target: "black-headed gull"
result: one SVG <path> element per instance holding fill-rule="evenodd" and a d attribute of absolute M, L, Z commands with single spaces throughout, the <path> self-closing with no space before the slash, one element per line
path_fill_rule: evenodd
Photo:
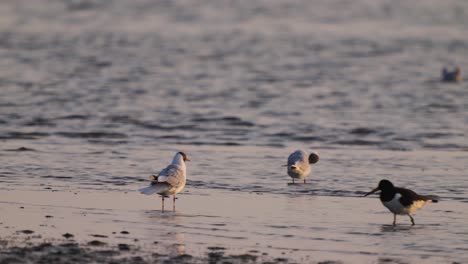
<path fill-rule="evenodd" d="M 430 196 L 426 196 L 420 195 L 411 190 L 403 188 L 395 187 L 390 181 L 386 180 L 381 180 L 378 186 L 370 192 L 364 195 L 367 196 L 380 190 L 380 199 L 384 206 L 390 210 L 394 214 L 394 218 L 393 225 L 396 226 L 396 215 L 407 215 L 410 217 L 412 225 L 415 225 L 414 219 L 410 214 L 419 209 L 423 207 L 426 203 L 431 202 L 437 203 L 439 201 L 434 197 Z"/>
<path fill-rule="evenodd" d="M 294 179 L 298 179 L 303 180 L 306 184 L 306 177 L 310 174 L 311 170 L 311 164 L 317 163 L 319 159 L 318 154 L 313 152 L 310 154 L 302 150 L 297 150 L 290 154 L 288 158 L 287 165 L 287 171 L 288 175 L 292 178 L 294 184 Z"/>
<path fill-rule="evenodd" d="M 177 152 L 174 157 L 171 163 L 157 175 L 153 175 L 150 177 L 151 183 L 149 186 L 139 189 L 139 192 L 147 195 L 156 194 L 154 193 L 161 195 L 162 199 L 162 211 L 164 211 L 164 198 L 173 195 L 173 209 L 175 212 L 175 206 L 176 194 L 182 191 L 186 184 L 186 166 L 185 162 L 190 161 L 187 156 L 184 152 Z"/>

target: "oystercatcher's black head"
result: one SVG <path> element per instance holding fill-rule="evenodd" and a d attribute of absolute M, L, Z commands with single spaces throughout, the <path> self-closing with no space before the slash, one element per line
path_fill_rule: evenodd
<path fill-rule="evenodd" d="M 385 179 L 380 181 L 378 187 L 377 187 L 370 192 L 367 193 L 363 196 L 367 196 L 376 192 L 380 190 L 380 191 L 385 192 L 390 192 L 395 188 L 393 184 L 389 181 Z"/>
<path fill-rule="evenodd" d="M 379 182 L 378 188 L 382 191 L 386 190 L 390 190 L 394 188 L 394 185 L 389 181 L 384 179 Z"/>

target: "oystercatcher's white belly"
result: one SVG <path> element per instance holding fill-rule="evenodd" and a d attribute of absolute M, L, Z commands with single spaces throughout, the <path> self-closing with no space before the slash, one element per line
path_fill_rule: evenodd
<path fill-rule="evenodd" d="M 387 202 L 383 202 L 383 205 L 388 208 L 391 212 L 395 214 L 399 214 L 403 215 L 412 213 L 417 210 L 423 207 L 427 202 L 427 201 L 420 200 L 414 201 L 413 202 L 410 206 L 406 207 L 405 207 L 400 203 L 399 199 L 402 197 L 401 194 L 397 193 L 392 200 Z"/>

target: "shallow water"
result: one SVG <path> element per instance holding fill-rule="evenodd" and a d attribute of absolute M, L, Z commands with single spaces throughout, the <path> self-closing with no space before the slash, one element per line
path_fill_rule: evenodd
<path fill-rule="evenodd" d="M 179 198 L 176 212 L 168 211 L 162 212 L 153 208 L 161 203 L 158 198 L 144 199 L 137 193 L 96 192 L 82 191 L 75 194 L 71 192 L 2 191 L 0 232 L 2 239 L 8 239 L 11 246 L 25 241 L 33 242 L 45 237 L 52 241 L 60 240 L 62 234 L 69 233 L 74 234 L 73 241 L 84 242 L 95 239 L 111 245 L 124 243 L 139 248 L 142 257 L 149 252 L 168 255 L 187 254 L 194 256 L 202 256 L 211 251 L 220 251 L 226 254 L 248 254 L 259 258 L 286 259 L 290 262 L 313 263 L 324 261 L 341 261 L 345 263 L 446 263 L 467 261 L 466 251 L 466 232 L 464 228 L 467 215 L 467 204 L 454 201 L 445 201 L 442 208 L 438 204 L 429 206 L 415 217 L 417 225 L 412 227 L 407 216 L 398 217 L 398 227 L 390 225 L 393 218 L 375 199 L 351 197 L 336 197 L 305 195 L 285 195 L 238 192 L 192 188 Z M 19 230 L 31 230 L 35 236 L 22 235 Z"/>
<path fill-rule="evenodd" d="M 391 216 L 376 199 L 353 212 L 341 213 L 342 208 L 356 207 L 356 198 L 373 188 L 381 178 L 386 178 L 421 193 L 441 196 L 441 203 L 426 208 L 420 213 L 425 219 L 424 233 L 436 233 L 440 247 L 430 253 L 422 249 L 426 244 L 391 244 L 391 254 L 421 261 L 422 256 L 429 256 L 427 262 L 438 263 L 430 257 L 456 255 L 466 258 L 466 253 L 455 245 L 468 240 L 465 234 L 458 234 L 458 223 L 466 214 L 466 209 L 454 214 L 452 208 L 465 208 L 468 201 L 466 176 L 468 152 L 468 83 L 446 84 L 438 82 L 440 70 L 445 65 L 459 65 L 464 73 L 467 63 L 468 4 L 463 1 L 426 1 L 422 4 L 403 1 L 266 1 L 120 1 L 53 1 L 37 0 L 33 6 L 29 1 L 4 1 L 0 3 L 0 190 L 90 191 L 115 193 L 130 192 L 145 184 L 148 176 L 167 164 L 176 150 L 186 150 L 191 157 L 186 193 L 235 192 L 264 194 L 273 200 L 305 199 L 309 207 L 298 209 L 303 214 L 314 212 L 315 199 L 338 203 L 329 213 L 349 219 L 358 217 L 362 225 L 377 225 L 375 233 L 386 234 L 381 225 L 390 222 Z M 298 148 L 318 151 L 321 158 L 314 168 L 308 185 L 289 185 L 283 165 L 289 153 Z M 260 212 L 252 217 L 263 225 L 284 226 L 277 212 L 274 218 Z M 369 221 L 368 216 L 381 213 L 383 219 Z M 349 254 L 358 257 L 366 254 L 355 248 Z M 330 224 L 338 230 L 347 223 L 343 221 Z M 294 229 L 274 230 L 287 236 Z M 419 238 L 421 232 L 410 230 L 411 237 Z M 309 241 L 294 236 L 284 241 Z M 372 240 L 368 229 L 364 240 Z M 450 240 L 453 235 L 460 236 L 460 241 Z M 341 247 L 340 240 L 329 245 Z M 391 233 L 400 239 L 403 232 Z M 293 213 L 292 221 L 301 221 Z"/>

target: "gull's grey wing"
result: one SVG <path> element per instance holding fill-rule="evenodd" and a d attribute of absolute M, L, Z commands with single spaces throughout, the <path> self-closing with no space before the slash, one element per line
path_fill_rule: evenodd
<path fill-rule="evenodd" d="M 171 164 L 161 171 L 158 175 L 158 182 L 164 182 L 169 184 L 172 186 L 179 186 L 185 182 L 185 180 L 184 173 L 182 169 L 179 165 Z"/>
<path fill-rule="evenodd" d="M 291 165 L 296 163 L 297 162 L 301 162 L 301 163 L 307 160 L 306 153 L 302 151 L 295 151 L 295 152 L 291 154 L 288 158 L 288 165 Z"/>

